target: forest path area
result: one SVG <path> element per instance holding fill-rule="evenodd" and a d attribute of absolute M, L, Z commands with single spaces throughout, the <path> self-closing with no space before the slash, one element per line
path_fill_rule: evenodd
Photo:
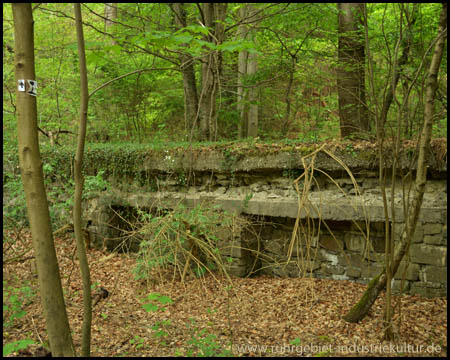
<path fill-rule="evenodd" d="M 91 356 L 149 356 L 200 355 L 223 351 L 232 340 L 232 352 L 237 356 L 447 356 L 447 299 L 441 298 L 430 299 L 417 296 L 394 297 L 394 304 L 399 304 L 401 311 L 396 310 L 394 322 L 398 338 L 394 344 L 382 341 L 384 297 L 379 297 L 366 318 L 359 324 L 346 323 L 341 317 L 359 300 L 367 286 L 347 281 L 293 278 L 289 279 L 262 277 L 232 279 L 232 286 L 225 278 L 218 282 L 211 274 L 201 279 L 187 278 L 184 285 L 178 280 L 172 281 L 172 273 L 165 274 L 161 279 L 147 284 L 134 279 L 132 271 L 137 261 L 132 255 L 108 253 L 91 248 L 88 252 L 94 294 L 101 286 L 109 292 L 108 297 L 99 300 L 93 309 Z M 33 339 L 36 344 L 48 341 L 39 296 L 29 231 L 21 231 L 19 239 L 13 245 L 3 240 L 3 280 L 8 286 L 21 287 L 28 284 L 36 295 L 23 305 L 26 315 L 3 329 L 3 344 L 21 339 Z M 82 288 L 74 241 L 70 233 L 65 237 L 56 237 L 55 243 L 61 274 L 67 310 L 76 349 L 80 351 L 82 315 Z M 163 304 L 147 300 L 147 295 L 155 293 L 170 297 L 174 303 Z M 159 307 L 158 311 L 148 312 L 142 307 L 147 302 Z M 30 345 L 27 350 L 20 352 L 24 356 L 33 354 L 38 345 Z M 14 239 L 17 233 L 4 230 L 4 236 Z"/>

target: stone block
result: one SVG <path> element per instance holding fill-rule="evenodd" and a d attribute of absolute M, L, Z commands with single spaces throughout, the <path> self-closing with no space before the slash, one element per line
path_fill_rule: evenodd
<path fill-rule="evenodd" d="M 344 254 L 339 254 L 338 256 L 338 260 L 339 264 L 345 266 L 349 266 L 357 268 L 361 268 L 366 265 L 367 265 L 367 262 L 365 262 L 361 254 L 357 253 L 348 253 Z"/>
<path fill-rule="evenodd" d="M 419 280 L 419 276 L 420 266 L 417 264 L 413 263 L 409 263 L 407 268 L 406 270 L 405 279 L 408 280 L 414 281 Z M 406 261 L 405 263 L 404 261 L 400 263 L 399 267 L 395 276 L 395 279 L 401 280 L 406 266 Z"/>
<path fill-rule="evenodd" d="M 361 269 L 357 267 L 351 266 L 350 265 L 347 269 L 346 274 L 347 276 L 355 278 L 359 278 L 361 275 Z"/>
<path fill-rule="evenodd" d="M 321 269 L 324 273 L 331 274 L 341 275 L 344 274 L 345 270 L 346 269 L 342 266 L 338 265 L 334 265 L 327 263 L 322 263 L 321 265 Z"/>
<path fill-rule="evenodd" d="M 435 288 L 436 284 L 430 283 L 416 282 L 412 282 L 410 285 L 410 294 L 414 294 L 413 295 L 417 294 L 426 297 L 446 297 L 447 295 L 447 289 L 445 288 L 440 287 L 436 287 Z M 438 286 L 441 284 L 437 284 Z"/>
<path fill-rule="evenodd" d="M 279 255 L 283 254 L 283 250 L 284 244 L 280 242 L 284 240 L 281 239 L 274 239 L 270 240 L 264 241 L 264 251 Z"/>
<path fill-rule="evenodd" d="M 334 280 L 349 280 L 349 277 L 347 275 L 343 274 L 342 275 L 336 274 L 332 274 L 331 277 Z"/>
<path fill-rule="evenodd" d="M 385 251 L 385 237 L 383 236 L 370 236 L 370 241 L 374 251 L 378 253 L 384 253 Z"/>
<path fill-rule="evenodd" d="M 232 258 L 232 259 L 231 263 L 228 259 L 224 259 L 224 265 L 227 271 L 231 274 L 238 277 L 245 277 L 248 273 L 249 269 L 249 265 L 244 259 L 238 258 Z"/>
<path fill-rule="evenodd" d="M 445 208 L 426 208 L 422 207 L 419 217 L 419 218 L 422 222 L 435 223 L 443 223 L 446 221 L 447 215 L 447 209 Z"/>
<path fill-rule="evenodd" d="M 446 266 L 447 262 L 446 258 L 447 256 L 447 248 L 445 247 L 429 245 L 419 244 L 412 244 L 410 248 L 410 256 L 413 263 L 425 264 L 441 266 Z"/>
<path fill-rule="evenodd" d="M 444 239 L 441 233 L 437 235 L 435 234 L 433 235 L 424 235 L 424 242 L 425 244 L 434 245 L 444 245 Z"/>
<path fill-rule="evenodd" d="M 378 275 L 383 269 L 383 268 L 381 265 L 374 263 L 369 264 L 369 265 L 362 267 L 361 272 L 361 277 L 365 278 L 369 278 L 372 279 L 373 277 Z"/>
<path fill-rule="evenodd" d="M 344 245 L 342 241 L 338 238 L 336 238 L 331 235 L 320 235 L 319 240 L 319 244 L 326 249 L 334 251 L 342 251 Z"/>
<path fill-rule="evenodd" d="M 404 281 L 403 282 L 403 288 L 401 292 L 402 281 L 401 280 L 397 280 L 395 279 L 392 285 L 392 289 L 393 293 L 397 295 L 401 293 L 408 293 L 410 288 L 410 282 L 406 280 Z"/>
<path fill-rule="evenodd" d="M 416 226 L 416 228 L 414 234 L 412 238 L 412 243 L 419 243 L 423 242 L 423 226 L 418 223 Z"/>
<path fill-rule="evenodd" d="M 224 242 L 230 241 L 233 237 L 232 229 L 228 226 L 217 226 L 215 229 L 215 236 L 221 241 L 226 241 Z"/>
<path fill-rule="evenodd" d="M 427 282 L 439 283 L 445 285 L 443 286 L 447 287 L 447 268 L 445 267 L 440 266 L 426 265 L 423 270 L 421 276 L 422 274 L 422 281 Z"/>
<path fill-rule="evenodd" d="M 363 257 L 366 262 L 372 262 L 383 263 L 385 259 L 385 254 L 383 253 L 378 253 L 371 251 L 367 252 L 366 250 L 361 256 Z"/>
<path fill-rule="evenodd" d="M 274 276 L 278 277 L 285 278 L 289 277 L 285 267 L 284 265 L 276 264 L 272 264 L 272 265 L 270 268 L 270 273 Z"/>
<path fill-rule="evenodd" d="M 222 186 L 217 188 L 214 191 L 214 195 L 222 195 L 226 193 L 227 189 L 227 188 Z"/>
<path fill-rule="evenodd" d="M 423 231 L 424 235 L 435 234 L 439 234 L 442 232 L 443 226 L 442 224 L 426 224 L 424 225 L 423 226 Z"/>
<path fill-rule="evenodd" d="M 316 270 L 320 267 L 321 263 L 318 261 L 312 260 L 314 261 L 309 260 L 305 260 L 304 262 L 300 261 L 299 264 L 300 268 L 304 271 L 309 272 Z"/>
<path fill-rule="evenodd" d="M 345 240 L 346 249 L 362 253 L 364 251 L 365 247 L 365 239 L 361 234 L 347 233 L 344 238 Z"/>
<path fill-rule="evenodd" d="M 239 258 L 243 256 L 245 251 L 239 241 L 232 241 L 230 244 L 229 250 L 229 254 L 227 255 L 234 257 Z"/>
<path fill-rule="evenodd" d="M 293 260 L 295 261 L 291 261 L 285 268 L 285 272 L 286 271 L 288 277 L 298 277 L 302 276 L 304 271 L 306 270 L 306 274 L 308 274 L 312 271 L 314 271 L 316 265 L 312 262 L 311 262 L 309 267 L 306 269 L 303 268 L 299 262 L 298 264 L 296 260 Z M 312 268 L 311 270 L 311 266 L 312 264 Z"/>
<path fill-rule="evenodd" d="M 345 264 L 343 264 L 340 262 L 339 261 L 339 257 L 340 255 L 333 253 L 325 249 L 320 249 L 320 250 L 317 257 L 318 260 L 329 262 L 333 265 L 341 264 L 341 265 L 345 266 Z"/>

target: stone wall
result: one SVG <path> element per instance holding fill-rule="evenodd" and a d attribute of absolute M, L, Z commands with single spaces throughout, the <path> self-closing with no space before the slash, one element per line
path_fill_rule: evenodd
<path fill-rule="evenodd" d="M 97 243 L 109 243 L 109 247 L 114 247 L 115 238 L 121 238 L 120 228 L 125 224 L 116 213 L 119 208 L 132 214 L 133 209 L 175 208 L 180 202 L 190 207 L 200 204 L 206 207 L 218 206 L 221 210 L 231 212 L 253 224 L 230 231 L 218 224 L 217 232 L 223 256 L 233 258 L 228 270 L 238 276 L 265 274 L 284 277 L 309 276 L 337 279 L 348 279 L 365 283 L 382 270 L 385 236 L 384 211 L 375 162 L 351 154 L 344 159 L 352 175 L 327 154 L 320 154 L 315 161 L 315 166 L 307 169 L 312 178 L 305 185 L 303 164 L 311 164 L 311 159 L 302 163 L 302 154 L 293 152 L 258 156 L 250 155 L 230 158 L 228 153 L 198 155 L 188 164 L 185 155 L 163 155 L 160 160 L 142 164 L 147 180 L 136 182 L 133 177 L 109 178 L 111 189 L 90 200 L 88 214 L 91 232 L 96 235 Z M 408 254 L 403 261 L 392 286 L 398 291 L 402 285 L 405 292 L 430 296 L 446 296 L 447 238 L 446 164 L 433 163 L 429 172 L 429 179 L 418 224 Z M 401 237 L 405 219 L 404 206 L 411 183 L 397 178 L 393 195 L 390 183 L 386 184 L 388 201 L 394 200 L 394 215 L 389 204 L 390 225 L 394 230 L 396 242 Z M 139 239 L 129 238 L 126 245 L 134 251 L 138 248 Z M 413 169 L 406 159 L 399 167 L 405 171 Z"/>

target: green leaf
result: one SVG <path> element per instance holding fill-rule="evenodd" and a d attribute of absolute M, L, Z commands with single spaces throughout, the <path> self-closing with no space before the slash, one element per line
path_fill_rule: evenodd
<path fill-rule="evenodd" d="M 149 303 L 142 305 L 144 309 L 148 312 L 154 312 L 158 311 L 159 307 L 157 305 Z"/>
<path fill-rule="evenodd" d="M 162 296 L 157 300 L 162 304 L 168 304 L 173 303 L 173 301 L 170 297 L 166 296 Z"/>
<path fill-rule="evenodd" d="M 108 47 L 108 50 L 111 50 L 114 54 L 118 55 L 122 52 L 123 48 L 119 45 L 113 45 Z"/>
<path fill-rule="evenodd" d="M 177 35 L 173 38 L 175 42 L 179 44 L 189 43 L 195 38 L 191 35 L 187 34 L 179 34 L 181 35 Z"/>
<path fill-rule="evenodd" d="M 150 301 L 154 300 L 158 300 L 162 295 L 159 293 L 153 293 L 151 294 L 150 294 L 147 296 L 147 300 L 151 300 Z"/>
<path fill-rule="evenodd" d="M 204 26 L 200 25 L 190 25 L 183 28 L 186 30 L 188 30 L 194 33 L 200 33 L 206 35 L 210 34 L 209 33 L 209 29 Z"/>

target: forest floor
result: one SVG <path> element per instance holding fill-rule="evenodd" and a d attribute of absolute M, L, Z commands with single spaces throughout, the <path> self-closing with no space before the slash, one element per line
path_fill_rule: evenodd
<path fill-rule="evenodd" d="M 112 254 L 93 249 L 88 252 L 92 284 L 107 289 L 110 294 L 93 307 L 91 356 L 158 356 L 191 355 L 198 356 L 228 349 L 238 356 L 447 356 L 447 298 L 430 299 L 406 295 L 394 298 L 394 304 L 398 304 L 394 318 L 394 328 L 398 338 L 392 343 L 383 341 L 383 296 L 379 297 L 368 315 L 358 324 L 347 323 L 340 318 L 361 298 L 366 286 L 352 282 L 316 279 L 287 279 L 263 277 L 232 279 L 232 285 L 225 279 L 218 282 L 210 275 L 202 279 L 188 278 L 182 283 L 167 276 L 160 281 L 148 284 L 135 280 L 132 273 L 136 260 L 132 255 Z M 36 295 L 23 306 L 26 316 L 14 320 L 14 325 L 6 326 L 4 313 L 3 344 L 22 339 L 32 339 L 35 343 L 19 353 L 23 356 L 34 354 L 40 345 L 48 346 L 37 281 L 33 268 L 33 254 L 30 234 L 22 231 L 13 247 L 3 241 L 3 286 L 21 287 L 28 283 Z M 74 242 L 70 234 L 63 238 L 57 236 L 55 240 L 69 319 L 76 349 L 80 353 L 82 316 L 82 288 Z M 146 312 L 142 305 L 149 302 L 144 299 L 153 292 L 170 297 L 174 302 L 155 312 Z M 4 231 L 4 236 L 14 239 L 15 233 Z M 9 262 L 18 253 L 18 258 Z"/>

